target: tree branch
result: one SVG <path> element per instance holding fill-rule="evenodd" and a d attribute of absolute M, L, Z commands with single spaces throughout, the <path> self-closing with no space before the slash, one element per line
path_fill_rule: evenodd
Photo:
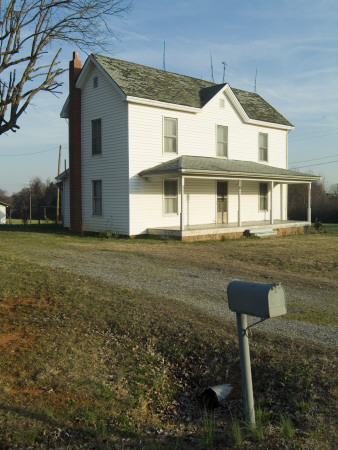
<path fill-rule="evenodd" d="M 80 48 L 88 50 L 105 49 L 114 34 L 108 24 L 108 19 L 113 16 L 119 17 L 131 9 L 132 0 L 0 0 L 0 134 L 10 130 L 15 132 L 19 127 L 17 122 L 36 94 L 43 91 L 58 94 L 57 89 L 63 85 L 57 78 L 67 70 L 59 66 L 58 60 L 61 49 L 56 52 L 50 63 L 46 64 L 39 64 L 40 59 L 46 56 L 50 44 L 58 41 L 72 43 Z"/>

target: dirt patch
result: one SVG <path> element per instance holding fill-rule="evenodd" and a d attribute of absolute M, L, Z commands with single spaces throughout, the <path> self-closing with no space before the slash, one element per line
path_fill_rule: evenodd
<path fill-rule="evenodd" d="M 9 393 L 12 395 L 23 395 L 29 397 L 35 397 L 44 393 L 44 390 L 37 388 L 30 388 L 27 387 L 23 388 L 8 388 L 7 391 Z"/>
<path fill-rule="evenodd" d="M 5 300 L 4 302 L 0 303 L 0 306 L 8 311 L 5 312 L 11 314 L 15 312 L 17 313 L 20 309 L 24 311 L 25 310 L 33 308 L 37 308 L 45 310 L 55 309 L 55 305 L 54 301 L 50 295 L 46 297 L 42 297 L 38 298 L 28 297 L 10 298 Z"/>
<path fill-rule="evenodd" d="M 25 337 L 25 333 L 15 330 L 16 331 L 11 331 L 4 334 L 0 335 L 0 347 L 8 347 L 10 346 L 12 351 L 14 351 L 19 348 L 21 348 L 27 344 L 33 342 L 33 339 L 26 336 Z"/>

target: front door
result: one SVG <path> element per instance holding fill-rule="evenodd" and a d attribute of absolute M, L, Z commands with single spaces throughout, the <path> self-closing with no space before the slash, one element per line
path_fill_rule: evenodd
<path fill-rule="evenodd" d="M 217 223 L 228 223 L 228 183 L 219 181 L 217 183 Z"/>

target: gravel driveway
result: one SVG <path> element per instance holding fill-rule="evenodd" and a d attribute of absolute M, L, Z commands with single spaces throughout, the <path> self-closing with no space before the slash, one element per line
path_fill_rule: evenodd
<path fill-rule="evenodd" d="M 195 269 L 171 265 L 166 263 L 130 253 L 122 254 L 118 252 L 103 250 L 72 250 L 57 250 L 49 251 L 33 250 L 30 257 L 34 262 L 55 267 L 65 268 L 70 271 L 77 274 L 104 280 L 104 282 L 141 291 L 170 300 L 172 299 L 192 305 L 210 314 L 228 320 L 235 321 L 236 315 L 228 309 L 227 298 L 227 286 L 231 279 L 216 271 Z M 316 343 L 338 347 L 338 326 L 325 326 L 280 318 L 275 318 L 263 322 L 256 326 L 255 329 L 283 335 Z M 319 303 L 318 292 L 309 292 L 296 290 L 291 287 L 284 286 L 287 298 L 295 300 L 299 299 L 311 303 Z M 258 318 L 250 318 L 249 323 L 257 322 Z M 329 314 L 332 308 L 331 304 L 327 309 Z"/>

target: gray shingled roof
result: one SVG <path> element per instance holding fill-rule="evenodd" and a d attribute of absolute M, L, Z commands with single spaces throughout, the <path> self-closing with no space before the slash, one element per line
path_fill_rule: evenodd
<path fill-rule="evenodd" d="M 257 163 L 253 162 L 225 159 L 213 157 L 185 156 L 181 156 L 166 162 L 162 163 L 139 173 L 142 177 L 179 175 L 186 174 L 195 175 L 199 174 L 208 176 L 213 175 L 244 178 L 247 177 L 289 180 L 310 181 L 321 178 L 316 176 Z"/>
<path fill-rule="evenodd" d="M 226 84 L 217 84 L 203 80 L 157 69 L 133 63 L 100 55 L 92 54 L 95 59 L 126 95 L 141 98 L 159 101 L 198 108 L 201 108 L 223 88 Z M 293 126 L 291 123 L 261 97 L 258 94 L 237 89 L 231 88 L 247 115 L 251 119 L 284 125 L 289 126 Z"/>

